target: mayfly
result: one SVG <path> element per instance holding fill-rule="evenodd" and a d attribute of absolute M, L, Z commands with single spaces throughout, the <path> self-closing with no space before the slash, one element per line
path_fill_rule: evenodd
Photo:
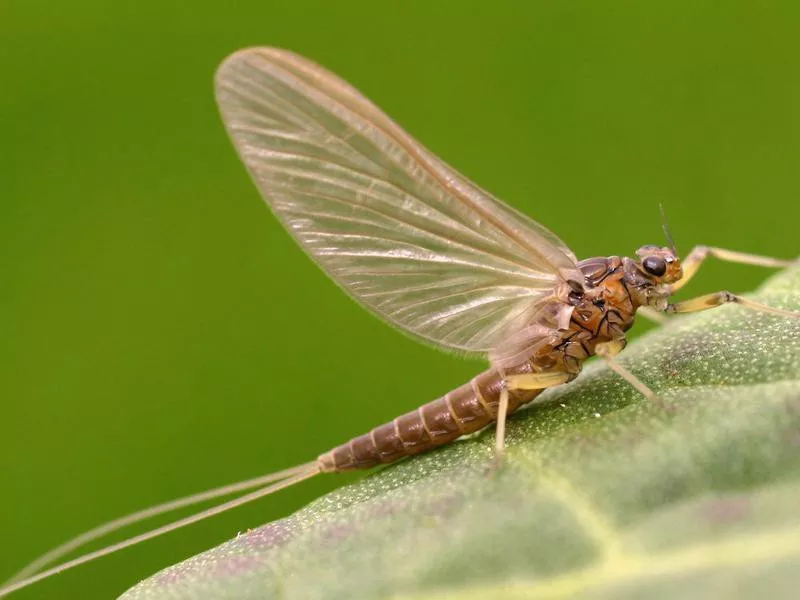
<path fill-rule="evenodd" d="M 503 455 L 506 417 L 547 389 L 577 378 L 584 361 L 595 354 L 651 401 L 659 402 L 658 396 L 614 358 L 626 346 L 626 333 L 640 309 L 649 314 L 694 312 L 732 303 L 783 317 L 800 317 L 800 313 L 768 306 L 722 291 L 675 303 L 668 299 L 694 276 L 706 257 L 765 267 L 782 267 L 797 263 L 699 245 L 681 260 L 665 226 L 669 246 L 643 245 L 635 258 L 612 256 L 581 260 L 553 233 L 470 182 L 419 144 L 353 87 L 314 63 L 283 49 L 256 48 L 239 51 L 223 62 L 216 75 L 216 93 L 222 117 L 233 143 L 264 199 L 299 244 L 335 282 L 364 307 L 411 336 L 445 350 L 488 357 L 490 367 L 465 384 L 298 467 L 180 499 L 121 518 L 87 532 L 35 560 L 0 590 L 1 596 L 56 573 L 272 493 L 318 474 L 374 467 L 429 450 L 496 422 L 496 459 Z M 84 544 L 120 528 L 158 514 L 250 489 L 256 490 L 189 517 L 50 568 L 43 569 Z"/>

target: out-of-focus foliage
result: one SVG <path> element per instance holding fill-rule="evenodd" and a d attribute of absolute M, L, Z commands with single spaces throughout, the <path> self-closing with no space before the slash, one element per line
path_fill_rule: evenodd
<path fill-rule="evenodd" d="M 0 579 L 42 551 L 106 519 L 181 495 L 297 464 L 462 383 L 485 366 L 432 351 L 393 331 L 349 300 L 310 263 L 264 207 L 224 133 L 212 98 L 212 73 L 224 56 L 246 45 L 281 45 L 318 61 L 356 85 L 422 142 L 476 182 L 552 228 L 581 256 L 632 252 L 643 243 L 662 243 L 658 202 L 665 203 L 680 251 L 700 242 L 781 257 L 798 255 L 800 132 L 800 43 L 797 2 L 625 1 L 530 2 L 269 0 L 164 2 L 5 0 L 0 7 L 0 467 L 2 473 Z M 107 599 L 157 570 L 230 538 L 236 532 L 285 516 L 349 478 L 315 480 L 227 515 L 53 579 L 12 598 Z M 760 269 L 714 264 L 705 268 L 682 296 L 718 289 L 751 290 L 767 275 Z"/>

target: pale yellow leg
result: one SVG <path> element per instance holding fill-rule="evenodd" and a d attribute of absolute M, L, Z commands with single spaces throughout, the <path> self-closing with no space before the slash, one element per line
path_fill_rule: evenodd
<path fill-rule="evenodd" d="M 538 373 L 511 375 L 505 378 L 505 384 L 500 393 L 496 423 L 495 456 L 495 463 L 498 467 L 502 462 L 505 449 L 505 436 L 510 390 L 536 390 L 551 387 L 565 383 L 575 376 L 565 373 L 555 372 L 557 373 Z"/>
<path fill-rule="evenodd" d="M 495 452 L 495 462 L 498 467 L 503 459 L 505 448 L 505 435 L 507 415 L 508 408 L 509 394 L 507 387 L 502 388 L 500 395 L 496 425 Z"/>
<path fill-rule="evenodd" d="M 724 261 L 765 267 L 778 268 L 800 265 L 800 260 L 786 260 L 739 252 L 708 246 L 695 246 L 682 262 L 683 278 L 670 286 L 670 294 L 674 293 L 688 283 L 696 273 L 705 259 L 711 256 Z"/>
<path fill-rule="evenodd" d="M 800 318 L 800 312 L 773 307 L 752 301 L 725 291 L 720 291 L 677 303 L 669 304 L 664 312 L 673 313 L 685 313 L 696 312 L 717 307 L 727 303 L 736 303 L 756 311 L 787 317 Z"/>
<path fill-rule="evenodd" d="M 624 379 L 649 400 L 664 408 L 664 405 L 658 396 L 645 384 L 626 368 L 614 359 L 628 343 L 625 339 L 621 339 L 599 344 L 598 344 L 595 351 L 598 356 L 604 359 L 612 370 L 613 370 Z"/>
<path fill-rule="evenodd" d="M 507 388 L 511 390 L 536 390 L 548 388 L 568 382 L 575 377 L 575 375 L 562 372 L 553 372 L 549 373 L 531 373 L 507 376 L 505 380 Z"/>
<path fill-rule="evenodd" d="M 663 313 L 656 310 L 648 306 L 641 306 L 637 312 L 637 316 L 641 316 L 646 318 L 660 325 L 663 324 L 669 320 Z"/>

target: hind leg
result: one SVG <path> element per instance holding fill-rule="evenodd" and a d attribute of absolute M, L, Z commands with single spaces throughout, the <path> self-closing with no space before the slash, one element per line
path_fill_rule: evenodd
<path fill-rule="evenodd" d="M 516 375 L 511 375 L 505 378 L 498 406 L 495 446 L 495 465 L 501 465 L 505 450 L 505 435 L 510 391 L 521 390 L 539 390 L 559 385 L 565 383 L 575 376 L 567 373 L 560 372 L 556 373 L 536 373 Z"/>

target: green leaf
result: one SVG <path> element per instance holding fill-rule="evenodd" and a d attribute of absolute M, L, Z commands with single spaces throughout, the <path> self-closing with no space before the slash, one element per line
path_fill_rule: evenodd
<path fill-rule="evenodd" d="M 677 319 L 629 346 L 621 361 L 675 408 L 669 414 L 649 404 L 601 363 L 591 364 L 575 382 L 549 391 L 509 422 L 507 460 L 500 471 L 490 472 L 494 429 L 389 468 L 324 497 L 285 519 L 263 526 L 161 572 L 128 591 L 122 599 L 319 599 L 400 598 L 404 600 L 557 598 L 578 595 L 589 598 L 754 598 L 795 597 L 800 583 L 800 321 L 756 313 L 735 305 Z M 800 309 L 800 270 L 774 276 L 754 298 L 774 306 Z"/>

